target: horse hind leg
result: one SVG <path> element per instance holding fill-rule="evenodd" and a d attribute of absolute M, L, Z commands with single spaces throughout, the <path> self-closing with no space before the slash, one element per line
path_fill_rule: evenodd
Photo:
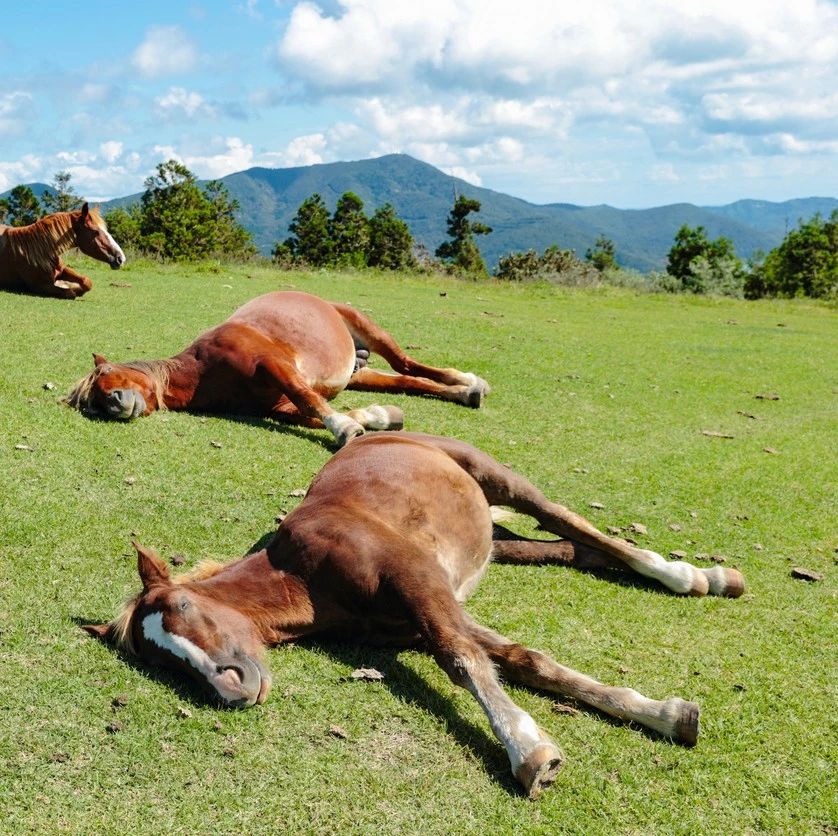
<path fill-rule="evenodd" d="M 699 732 L 699 705 L 676 697 L 662 701 L 649 699 L 631 688 L 607 686 L 594 679 L 558 663 L 547 655 L 513 642 L 499 634 L 478 624 L 466 616 L 472 636 L 509 679 L 535 689 L 576 699 L 609 715 L 623 720 L 637 722 L 666 737 L 671 738 L 689 746 L 696 745 Z"/>
<path fill-rule="evenodd" d="M 605 553 L 639 574 L 658 581 L 673 592 L 698 596 L 710 594 L 737 598 L 743 594 L 745 586 L 741 573 L 733 569 L 695 567 L 685 561 L 671 561 L 652 551 L 637 548 L 626 542 L 601 532 L 587 520 L 561 505 L 550 501 L 525 478 L 502 466 L 490 456 L 465 443 L 433 436 L 428 440 L 442 449 L 475 478 L 491 505 L 509 506 L 536 519 L 544 530 Z"/>
<path fill-rule="evenodd" d="M 398 344 L 390 334 L 351 306 L 333 303 L 334 307 L 344 321 L 352 335 L 356 348 L 356 372 L 347 388 L 364 389 L 378 391 L 399 391 L 408 394 L 428 394 L 477 408 L 482 404 L 483 397 L 491 391 L 488 383 L 474 374 L 453 368 L 438 368 L 424 364 L 410 357 Z M 367 357 L 363 357 L 363 352 L 373 352 L 381 356 L 397 374 L 386 380 L 364 375 Z M 441 384 L 441 388 L 427 387 L 427 383 Z M 411 380 L 421 379 L 419 384 L 413 384 Z"/>

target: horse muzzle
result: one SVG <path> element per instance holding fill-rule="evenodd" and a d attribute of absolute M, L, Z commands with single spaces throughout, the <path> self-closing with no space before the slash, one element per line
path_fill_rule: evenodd
<path fill-rule="evenodd" d="M 114 389 L 107 393 L 105 404 L 105 411 L 109 417 L 121 420 L 129 420 L 142 416 L 147 408 L 143 395 L 139 391 L 132 389 Z"/>
<path fill-rule="evenodd" d="M 256 658 L 237 653 L 233 656 L 217 664 L 216 673 L 209 678 L 209 683 L 224 703 L 231 707 L 242 708 L 264 703 L 271 686 L 271 675 L 262 663 Z"/>
<path fill-rule="evenodd" d="M 118 270 L 125 264 L 126 260 L 124 253 L 120 251 L 119 253 L 115 254 L 111 258 L 108 263 L 112 270 Z"/>

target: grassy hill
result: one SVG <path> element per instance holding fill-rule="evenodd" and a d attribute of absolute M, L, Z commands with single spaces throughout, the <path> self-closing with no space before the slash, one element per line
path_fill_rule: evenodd
<path fill-rule="evenodd" d="M 284 273 L 252 266 L 127 264 L 116 283 L 107 266 L 74 255 L 72 265 L 93 277 L 95 289 L 77 303 L 0 293 L 0 313 L 8 331 L 0 380 L 0 659 L 0 832 L 13 834 L 171 833 L 404 834 L 829 834 L 836 824 L 834 627 L 836 618 L 834 412 L 838 328 L 829 306 L 797 301 L 760 302 L 562 290 L 363 273 Z M 678 598 L 636 578 L 619 582 L 554 566 L 491 566 L 467 609 L 479 621 L 593 676 L 661 698 L 675 694 L 701 703 L 702 725 L 698 746 L 689 750 L 575 704 L 514 686 L 508 692 L 563 748 L 568 761 L 555 786 L 534 804 L 522 797 L 480 707 L 425 654 L 323 640 L 268 651 L 275 686 L 266 704 L 245 711 L 221 710 L 198 689 L 90 639 L 78 625 L 108 619 L 138 584 L 132 537 L 191 567 L 203 558 L 236 558 L 273 529 L 334 450 L 328 433 L 249 420 L 171 412 L 128 423 L 91 420 L 57 401 L 91 366 L 92 350 L 116 360 L 167 356 L 256 294 L 288 286 L 355 303 L 396 335 L 422 361 L 465 368 L 485 376 L 494 389 L 479 412 L 436 400 L 396 396 L 383 400 L 404 408 L 407 428 L 457 436 L 483 448 L 601 527 L 643 523 L 649 533 L 631 535 L 649 549 L 720 555 L 745 574 L 749 590 L 738 600 Z M 368 392 L 345 392 L 334 403 L 346 410 L 380 400 Z M 805 583 L 789 576 L 797 564 L 822 573 L 824 582 Z M 348 681 L 358 667 L 374 667 L 385 675 L 381 682 Z M 532 534 L 532 525 L 517 517 L 512 526 Z M 780 400 L 756 400 L 754 394 L 774 391 Z M 722 431 L 734 438 L 707 437 L 701 430 Z"/>

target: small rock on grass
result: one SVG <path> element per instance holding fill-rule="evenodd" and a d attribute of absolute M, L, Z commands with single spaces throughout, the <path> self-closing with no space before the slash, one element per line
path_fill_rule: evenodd
<path fill-rule="evenodd" d="M 559 702 L 553 702 L 551 706 L 551 710 L 557 713 L 572 715 L 579 715 L 579 710 L 569 705 Z"/>
<path fill-rule="evenodd" d="M 633 532 L 641 535 L 645 535 L 648 533 L 647 528 L 644 524 L 634 522 L 629 525 L 629 530 Z"/>
<path fill-rule="evenodd" d="M 606 530 L 608 534 L 616 536 L 622 533 L 622 529 L 617 526 L 606 526 Z"/>
<path fill-rule="evenodd" d="M 775 401 L 780 400 L 779 394 L 772 392 L 767 392 L 765 393 L 758 393 L 754 395 L 755 399 L 764 400 Z"/>
<path fill-rule="evenodd" d="M 178 716 L 182 718 L 189 718 L 192 716 L 192 712 L 187 708 L 180 705 L 177 710 Z"/>
<path fill-rule="evenodd" d="M 118 721 L 114 720 L 106 726 L 106 731 L 110 734 L 115 734 L 123 730 L 123 725 Z"/>
<path fill-rule="evenodd" d="M 816 572 L 803 567 L 794 567 L 791 571 L 792 578 L 813 582 L 823 581 L 824 577 L 823 573 Z"/>
<path fill-rule="evenodd" d="M 348 739 L 348 735 L 346 731 L 341 727 L 335 724 L 331 724 L 329 728 L 329 734 L 334 737 L 338 739 L 344 740 Z"/>
<path fill-rule="evenodd" d="M 674 532 L 678 532 L 682 530 L 682 526 L 676 523 L 671 523 L 668 528 Z"/>
<path fill-rule="evenodd" d="M 384 675 L 378 670 L 371 668 L 358 668 L 351 673 L 348 678 L 352 680 L 375 681 L 380 681 L 384 679 Z"/>
<path fill-rule="evenodd" d="M 603 503 L 597 501 L 589 502 L 589 506 L 594 509 L 600 510 L 605 508 L 603 507 L 605 507 Z"/>
<path fill-rule="evenodd" d="M 305 496 L 306 491 L 303 487 L 290 491 L 288 495 L 292 497 L 301 497 Z"/>
<path fill-rule="evenodd" d="M 179 566 L 183 565 L 186 561 L 185 555 L 180 554 L 173 554 L 170 558 L 170 563 L 174 566 Z"/>
<path fill-rule="evenodd" d="M 675 559 L 681 560 L 687 558 L 687 552 L 680 550 L 674 550 L 669 553 L 669 556 Z"/>

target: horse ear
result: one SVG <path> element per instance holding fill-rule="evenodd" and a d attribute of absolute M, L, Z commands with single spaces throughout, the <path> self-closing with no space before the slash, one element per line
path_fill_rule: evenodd
<path fill-rule="evenodd" d="M 89 212 L 89 206 L 88 202 L 84 202 L 84 203 L 81 209 L 81 218 L 84 219 L 88 216 Z"/>
<path fill-rule="evenodd" d="M 109 361 L 102 355 L 98 354 L 94 352 L 93 355 L 94 365 L 97 367 L 105 364 Z"/>
<path fill-rule="evenodd" d="M 171 582 L 167 566 L 154 549 L 146 547 L 135 541 L 133 545 L 137 552 L 138 564 L 138 571 L 145 591 L 154 586 L 167 585 Z"/>
<path fill-rule="evenodd" d="M 111 640 L 113 635 L 113 628 L 111 622 L 103 624 L 85 624 L 80 626 L 89 634 L 99 640 L 107 642 Z"/>

